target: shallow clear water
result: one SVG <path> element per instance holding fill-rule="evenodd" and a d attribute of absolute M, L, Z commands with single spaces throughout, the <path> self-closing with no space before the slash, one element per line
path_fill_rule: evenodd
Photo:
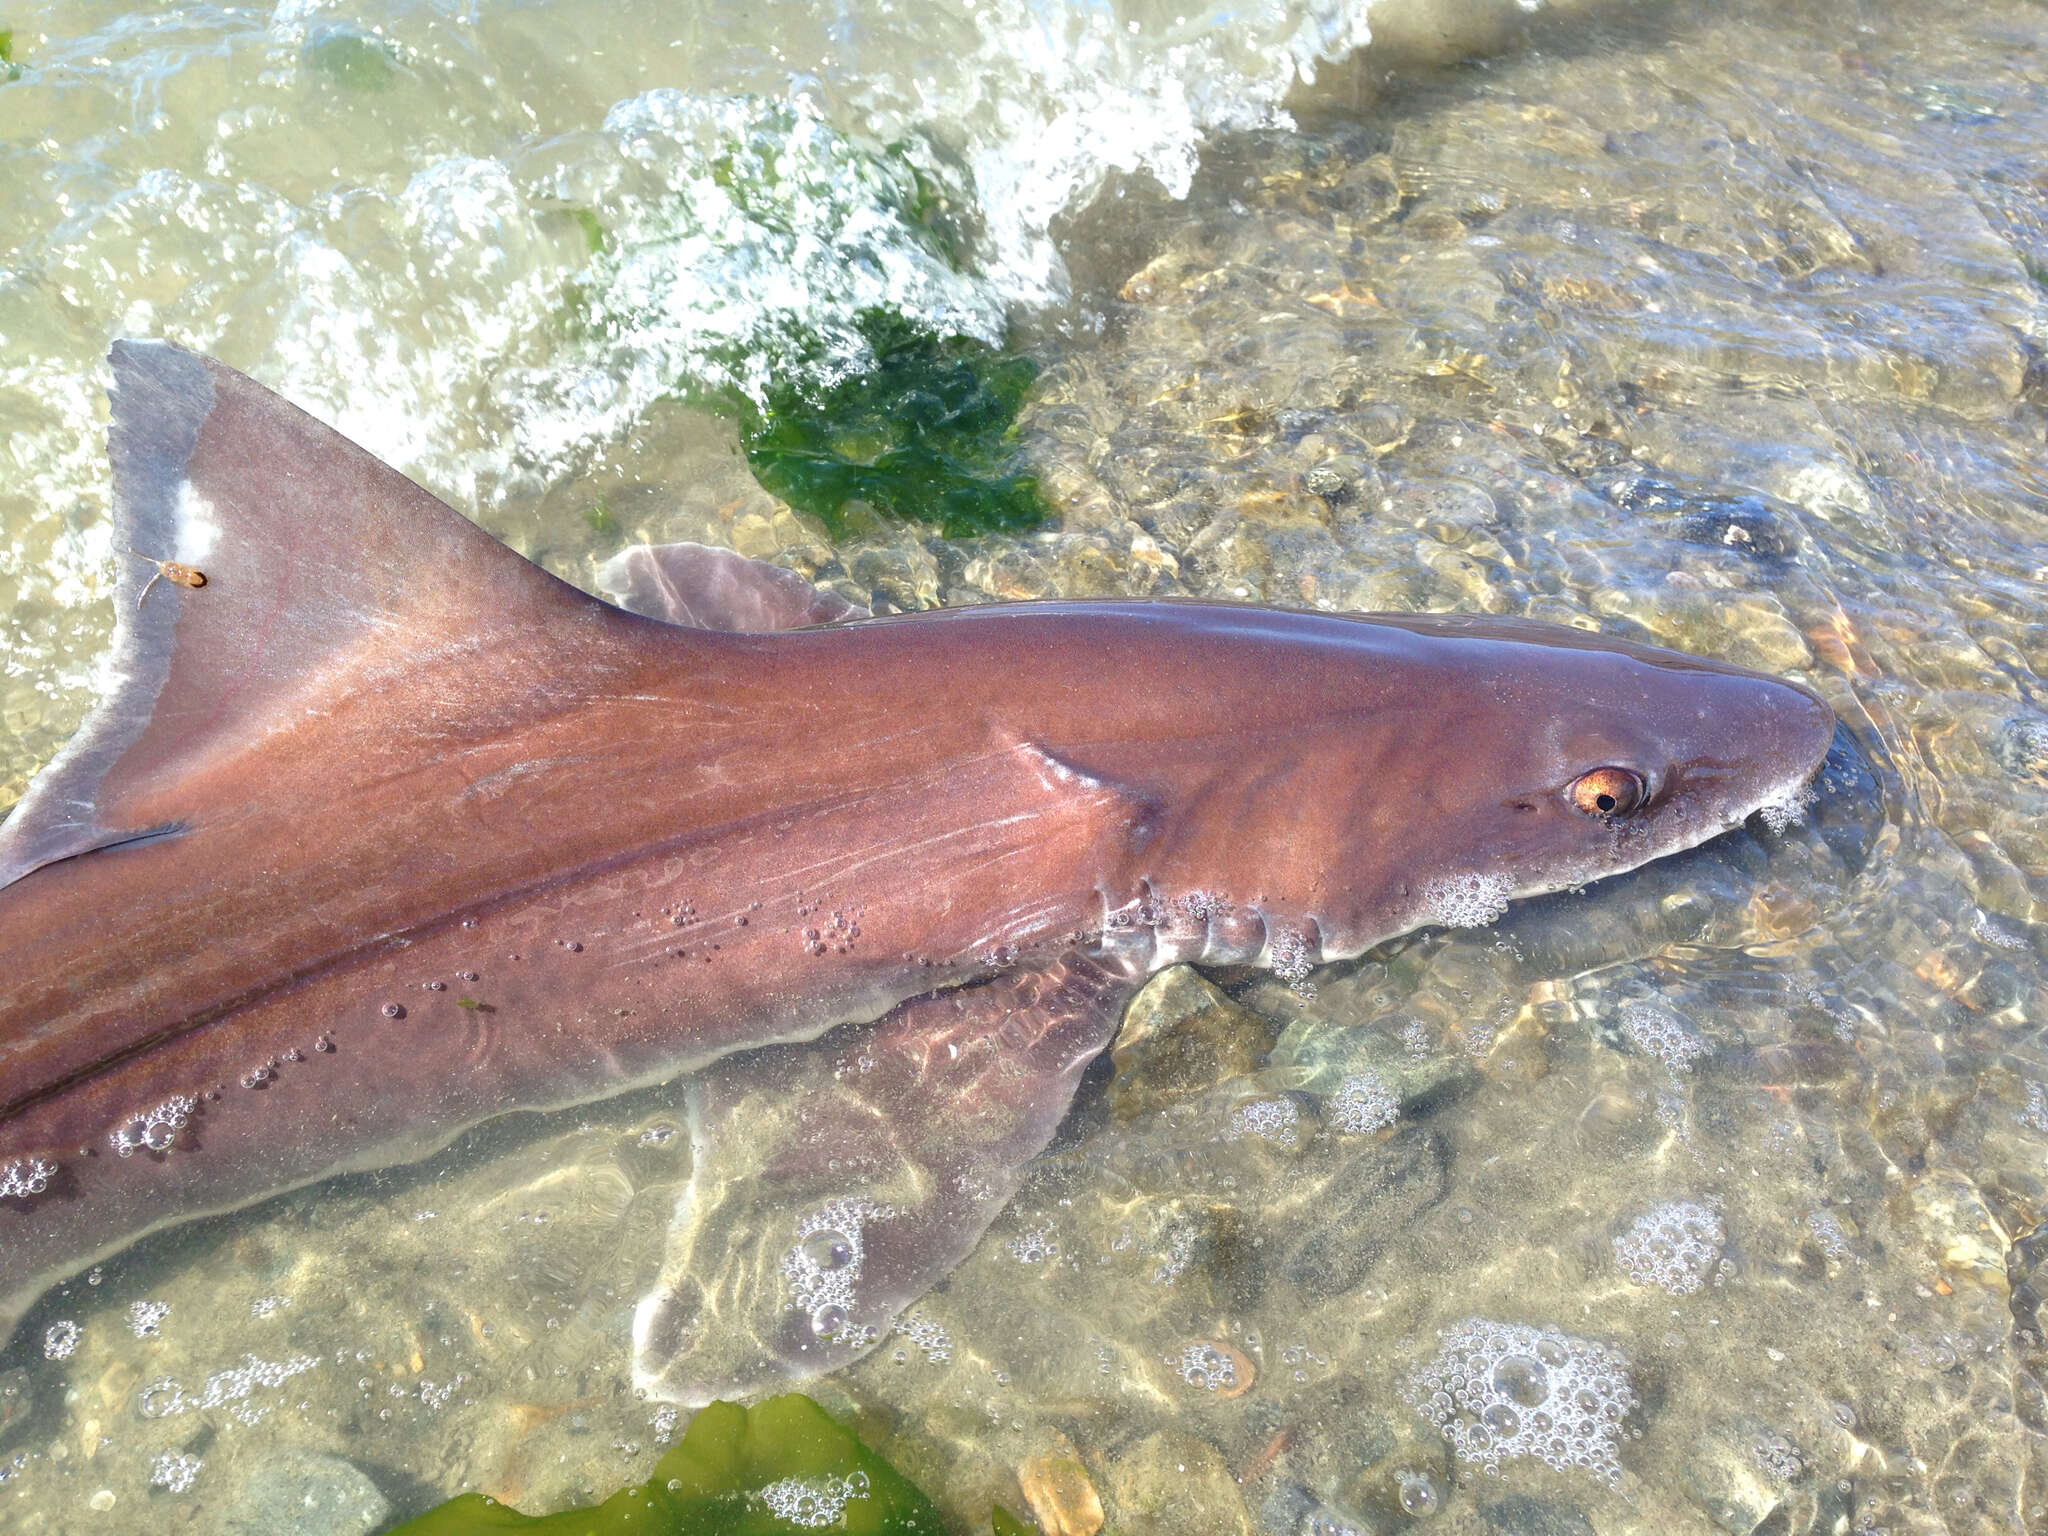
<path fill-rule="evenodd" d="M 1172 977 L 1148 998 L 1011 1208 L 903 1335 L 818 1390 L 968 1526 L 1074 1455 L 1117 1531 L 2014 1532 L 2048 1528 L 2041 1329 L 2048 1194 L 2048 627 L 2048 178 L 2048 11 L 2037 4 L 1683 5 L 1550 17 L 1492 56 L 1496 12 L 1409 6 L 1403 35 L 1280 95 L 1295 65 L 1358 40 L 1352 15 L 1274 7 L 1229 18 L 970 6 L 807 11 L 768 39 L 719 9 L 389 6 L 345 26 L 317 9 L 151 11 L 68 3 L 12 16 L 20 78 L 0 91 L 0 401 L 11 473 L 0 487 L 0 798 L 11 799 L 84 711 L 109 617 L 101 355 L 112 334 L 159 333 L 249 367 L 572 580 L 635 539 L 729 542 L 890 609 L 1041 595 L 1209 594 L 1315 606 L 1505 612 L 1585 624 L 1804 678 L 1848 727 L 1807 815 L 1468 931 L 1427 933 L 1320 976 L 1310 1002 L 1264 976 Z M 428 1166 L 327 1186 L 152 1243 L 46 1301 L 10 1357 L 0 1500 L 10 1530 L 220 1529 L 297 1478 L 369 1476 L 393 1516 L 467 1486 L 554 1509 L 643 1474 L 677 1419 L 626 1386 L 627 1328 L 690 1164 L 679 1089 L 483 1130 Z M 1045 534 L 946 543 L 880 525 L 835 542 L 752 486 L 727 426 L 665 398 L 676 382 L 858 363 L 852 313 L 876 296 L 990 337 L 1009 319 L 1042 365 L 1023 446 L 1058 514 Z M 1545 1465 L 1535 1413 L 1587 1420 L 1581 1461 Z M 1434 1391 L 1463 1379 L 1471 1411 L 1440 1436 Z M 918 173 L 944 192 L 933 224 L 904 216 Z M 710 171 L 745 164 L 738 199 Z"/>

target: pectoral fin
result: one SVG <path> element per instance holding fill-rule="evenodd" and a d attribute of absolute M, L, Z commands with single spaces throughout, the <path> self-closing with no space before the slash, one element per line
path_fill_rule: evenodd
<path fill-rule="evenodd" d="M 692 1404 L 764 1391 L 849 1364 L 886 1337 L 899 1314 L 967 1255 L 1017 1187 L 1023 1167 L 1053 1136 L 1086 1066 L 1111 1040 L 1136 980 L 1129 972 L 1070 955 L 1055 963 L 909 1001 L 878 1022 L 836 1032 L 811 1047 L 775 1049 L 721 1063 L 701 1076 L 690 1097 L 696 1160 L 691 1183 L 678 1205 L 660 1278 L 635 1315 L 635 1384 L 657 1398 Z"/>

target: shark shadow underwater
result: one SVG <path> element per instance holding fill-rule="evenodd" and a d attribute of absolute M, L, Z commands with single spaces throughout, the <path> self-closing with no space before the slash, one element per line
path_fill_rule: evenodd
<path fill-rule="evenodd" d="M 0 1341 L 46 1287 L 150 1232 L 327 1177 L 421 1158 L 490 1116 L 590 1101 L 689 1072 L 698 1179 L 678 1210 L 660 1280 L 635 1313 L 635 1385 L 688 1404 L 818 1373 L 854 1359 L 972 1248 L 1048 1140 L 1145 975 L 1175 962 L 1266 966 L 1291 979 L 1426 923 L 1488 921 L 1510 898 L 1583 884 L 1700 843 L 1801 790 L 1829 748 L 1834 716 L 1808 689 L 1733 667 L 1559 627 L 1494 618 L 1326 615 L 1190 602 L 1035 602 L 836 622 L 845 606 L 770 568 L 692 547 L 640 552 L 614 574 L 648 618 L 562 584 L 315 419 L 223 365 L 154 342 L 113 347 L 114 547 L 130 551 L 115 592 L 114 685 L 0 828 Z M 797 1111 L 773 1135 L 730 1113 L 767 1070 Z M 729 1054 L 847 1028 L 862 1070 L 836 1072 L 821 1050 Z M 747 1176 L 710 1189 L 701 1170 L 739 1161 Z M 748 1241 L 745 1263 L 692 1262 Z"/>

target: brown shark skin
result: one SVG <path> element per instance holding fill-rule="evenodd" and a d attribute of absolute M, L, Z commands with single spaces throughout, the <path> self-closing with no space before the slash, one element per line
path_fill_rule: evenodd
<path fill-rule="evenodd" d="M 553 581 L 345 441 L 221 365 L 205 363 L 215 395 L 183 466 L 220 530 L 197 591 L 157 584 L 136 623 L 177 626 L 152 711 L 100 779 L 79 840 L 168 834 L 42 862 L 0 889 L 0 1168 L 32 1158 L 57 1165 L 44 1192 L 0 1200 L 0 1335 L 50 1282 L 153 1229 L 347 1170 L 416 1157 L 506 1109 L 570 1104 L 669 1076 L 739 1047 L 806 1038 L 940 986 L 1072 950 L 1168 960 L 1316 960 L 1357 951 L 1432 918 L 1432 881 L 1487 876 L 1518 893 L 1575 884 L 1704 840 L 1808 779 L 1828 746 L 1833 715 L 1807 690 L 1737 669 L 1546 626 L 1491 620 L 1345 617 L 1195 604 L 1053 603 L 968 609 L 767 636 L 685 630 L 628 615 Z M 1611 825 L 1572 810 L 1564 786 L 1606 763 L 1634 767 L 1651 785 L 1645 810 Z M 178 1094 L 198 1104 L 167 1150 L 115 1154 L 120 1128 Z M 39 835 L 26 800 L 0 856 Z M 135 604 L 144 566 L 116 597 Z"/>

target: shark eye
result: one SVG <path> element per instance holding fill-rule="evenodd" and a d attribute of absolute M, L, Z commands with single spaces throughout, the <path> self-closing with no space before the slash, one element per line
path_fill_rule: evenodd
<path fill-rule="evenodd" d="M 1628 769 L 1609 766 L 1590 770 L 1571 783 L 1567 792 L 1575 808 L 1585 815 L 1606 817 L 1626 816 L 1639 808 L 1645 797 L 1645 785 L 1641 777 Z"/>

